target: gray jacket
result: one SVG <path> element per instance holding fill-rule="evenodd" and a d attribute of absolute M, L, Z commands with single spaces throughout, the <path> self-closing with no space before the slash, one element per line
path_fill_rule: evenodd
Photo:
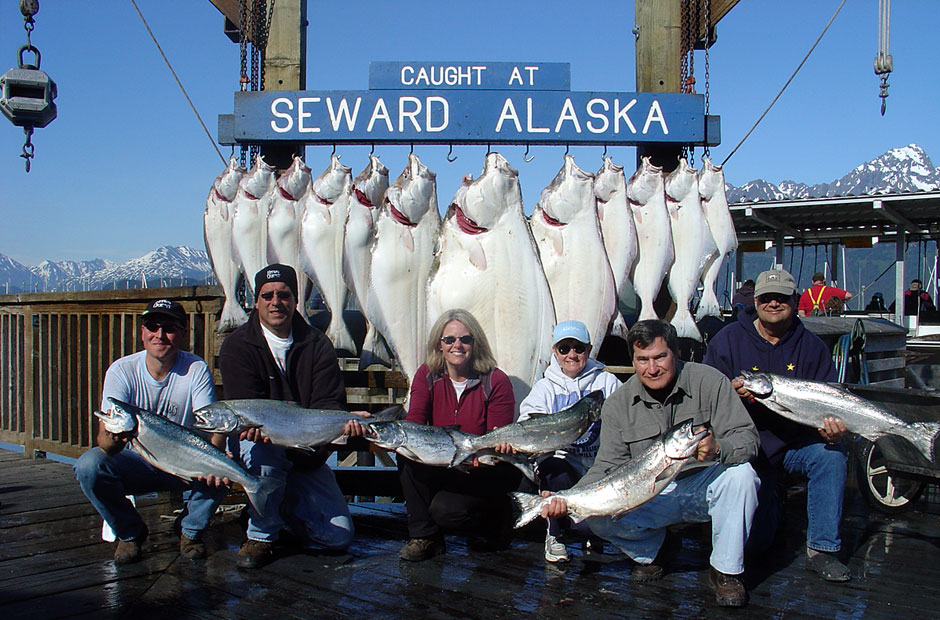
<path fill-rule="evenodd" d="M 731 465 L 747 462 L 757 455 L 759 444 L 758 434 L 754 425 L 729 381 L 723 374 L 713 368 L 700 364 L 677 361 L 677 379 L 669 396 L 662 405 L 649 395 L 637 376 L 633 376 L 604 403 L 599 448 L 594 465 L 576 485 L 583 486 L 601 479 L 614 468 L 633 457 L 641 454 L 660 436 L 673 425 L 692 418 L 696 427 L 708 424 L 718 441 L 721 463 Z M 711 462 L 699 462 L 693 458 L 686 462 L 683 471 L 709 466 Z"/>

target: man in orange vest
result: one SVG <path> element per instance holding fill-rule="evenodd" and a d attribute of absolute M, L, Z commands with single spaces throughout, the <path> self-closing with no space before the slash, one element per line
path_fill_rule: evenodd
<path fill-rule="evenodd" d="M 818 272 L 813 275 L 812 282 L 812 286 L 803 292 L 800 298 L 798 309 L 798 316 L 805 317 L 814 314 L 826 314 L 826 302 L 832 297 L 838 297 L 844 302 L 852 298 L 854 295 L 848 291 L 835 287 L 825 285 L 825 277 L 823 273 Z"/>

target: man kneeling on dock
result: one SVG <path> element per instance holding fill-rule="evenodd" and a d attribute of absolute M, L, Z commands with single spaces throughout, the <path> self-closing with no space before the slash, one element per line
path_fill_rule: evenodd
<path fill-rule="evenodd" d="M 148 536 L 148 528 L 127 496 L 162 491 L 191 491 L 181 522 L 180 554 L 192 560 L 205 558 L 206 550 L 201 535 L 227 491 L 221 480 L 211 477 L 191 483 L 151 466 L 132 448 L 124 449 L 136 432 L 110 433 L 99 420 L 97 447 L 86 451 L 75 464 L 74 470 L 83 491 L 118 539 L 113 561 L 118 564 L 128 564 L 140 560 L 142 544 Z M 179 303 L 164 298 L 150 302 L 142 316 L 140 335 L 144 350 L 121 358 L 111 364 L 105 376 L 101 410 L 111 410 L 110 397 L 146 409 L 184 426 L 192 426 L 194 411 L 215 401 L 213 380 L 207 364 L 196 355 L 180 350 L 180 345 L 187 340 L 186 313 Z M 224 435 L 212 436 L 212 444 L 224 449 Z"/>
<path fill-rule="evenodd" d="M 628 343 L 636 373 L 604 402 L 598 452 L 593 466 L 574 487 L 592 485 L 629 459 L 638 457 L 672 425 L 692 418 L 695 428 L 708 427 L 711 432 L 699 443 L 695 459 L 690 459 L 676 477 L 657 497 L 619 517 L 594 516 L 585 520 L 593 533 L 608 540 L 634 560 L 633 581 L 641 583 L 661 578 L 676 545 L 667 540 L 667 526 L 688 522 L 712 522 L 712 538 L 709 581 L 720 606 L 742 607 L 749 598 L 740 577 L 744 569 L 744 548 L 757 505 L 758 477 L 749 462 L 758 454 L 758 433 L 728 379 L 712 367 L 679 361 L 676 329 L 662 320 L 639 321 L 628 333 Z M 543 509 L 542 516 L 559 518 L 567 514 L 567 505 L 562 498 L 555 498 Z"/>

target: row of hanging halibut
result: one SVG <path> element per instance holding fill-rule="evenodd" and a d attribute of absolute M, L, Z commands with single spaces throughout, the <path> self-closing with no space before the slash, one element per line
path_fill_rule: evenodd
<path fill-rule="evenodd" d="M 530 219 L 525 218 L 517 171 L 498 153 L 489 153 L 479 179 L 466 175 L 442 221 L 438 209 L 436 177 L 413 153 L 401 175 L 389 186 L 388 170 L 375 156 L 357 178 L 335 157 L 315 180 L 299 157 L 278 179 L 260 156 L 248 173 L 232 162 L 212 184 L 204 217 L 206 244 L 225 297 L 219 329 L 232 329 L 248 318 L 234 297 L 239 274 L 244 274 L 252 297 L 252 275 L 270 262 L 290 263 L 299 273 L 299 297 L 305 300 L 308 276 L 319 289 L 333 318 L 326 332 L 337 349 L 353 353 L 357 350 L 342 314 L 351 291 L 369 322 L 360 357 L 361 368 L 378 361 L 388 366 L 393 355 L 409 380 L 424 360 L 428 328 L 444 310 L 462 306 L 478 317 L 492 345 L 498 364 L 510 377 L 520 401 L 549 362 L 551 330 L 556 321 L 575 319 L 585 322 L 597 347 L 608 333 L 623 336 L 627 332 L 617 303 L 628 304 L 634 292 L 640 303 L 640 319 L 656 318 L 653 303 L 665 279 L 677 307 L 671 319 L 680 336 L 701 339 L 688 307 L 700 281 L 705 287 L 696 318 L 721 314 L 714 288 L 723 258 L 738 245 L 726 198 L 722 169 L 705 159 L 700 173 L 683 161 L 668 177 L 646 158 L 629 180 L 608 157 L 596 175 L 581 170 L 570 156 L 542 193 Z"/>

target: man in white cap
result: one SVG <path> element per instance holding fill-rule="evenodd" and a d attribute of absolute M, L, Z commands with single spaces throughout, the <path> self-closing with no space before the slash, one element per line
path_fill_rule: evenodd
<path fill-rule="evenodd" d="M 621 385 L 621 381 L 604 369 L 604 365 L 590 357 L 592 347 L 588 330 L 581 321 L 570 320 L 558 323 L 553 332 L 552 359 L 542 379 L 538 381 L 520 405 L 519 421 L 527 420 L 532 413 L 556 413 L 568 408 L 593 391 L 601 390 L 606 398 Z M 558 491 L 571 488 L 591 466 L 597 453 L 601 420 L 596 420 L 582 437 L 571 446 L 544 457 L 539 461 L 537 470 L 540 490 Z M 566 547 L 559 539 L 562 528 L 560 519 L 548 519 L 544 555 L 547 562 L 565 562 L 570 559 Z"/>
<path fill-rule="evenodd" d="M 770 546 L 781 518 L 785 496 L 776 484 L 785 472 L 808 477 L 806 567 L 828 581 L 848 581 L 851 577 L 850 570 L 837 558 L 842 544 L 839 533 L 846 473 L 846 451 L 840 440 L 848 433 L 844 423 L 836 417 L 825 418 L 823 428 L 815 429 L 786 420 L 757 402 L 738 376 L 742 370 L 765 372 L 789 377 L 819 381 L 835 381 L 837 376 L 828 347 L 813 333 L 806 329 L 796 314 L 795 280 L 785 270 L 769 270 L 760 274 L 756 281 L 754 306 L 739 313 L 737 321 L 716 334 L 710 342 L 703 362 L 716 368 L 727 376 L 742 399 L 760 434 L 761 446 L 754 466 L 761 479 L 758 509 L 748 545 L 749 551 L 760 552 Z"/>

